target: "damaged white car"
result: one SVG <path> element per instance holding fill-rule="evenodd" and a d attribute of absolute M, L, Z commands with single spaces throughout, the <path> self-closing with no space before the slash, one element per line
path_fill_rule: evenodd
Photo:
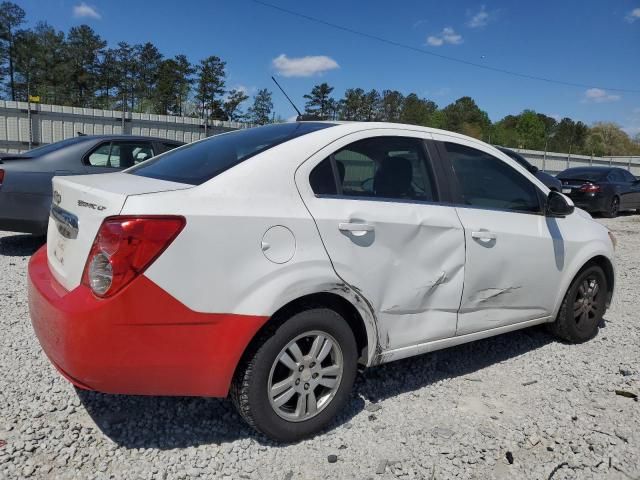
<path fill-rule="evenodd" d="M 561 194 L 549 191 L 534 175 L 491 145 L 457 134 L 421 127 L 382 123 L 296 122 L 242 130 L 219 135 L 173 150 L 121 173 L 54 178 L 54 199 L 46 249 L 35 254 L 30 263 L 30 308 L 34 328 L 46 353 L 63 375 L 80 388 L 125 394 L 224 396 L 230 394 L 242 417 L 259 431 L 282 441 L 298 440 L 327 426 L 349 398 L 358 363 L 371 366 L 546 322 L 564 341 L 581 342 L 594 336 L 612 296 L 614 284 L 613 236 Z"/>

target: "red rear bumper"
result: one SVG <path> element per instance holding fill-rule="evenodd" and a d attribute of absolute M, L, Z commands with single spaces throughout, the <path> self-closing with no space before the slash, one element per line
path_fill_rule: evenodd
<path fill-rule="evenodd" d="M 158 395 L 226 396 L 236 365 L 249 342 L 268 317 L 227 314 L 211 314 L 192 311 L 143 275 L 139 277 L 112 298 L 98 300 L 85 285 L 68 292 L 53 278 L 48 266 L 45 246 L 32 257 L 29 266 L 29 306 L 33 327 L 45 353 L 60 372 L 78 387 L 108 393 Z"/>

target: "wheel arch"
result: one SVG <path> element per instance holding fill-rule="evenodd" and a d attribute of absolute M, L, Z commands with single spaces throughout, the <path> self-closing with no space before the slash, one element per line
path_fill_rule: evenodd
<path fill-rule="evenodd" d="M 312 308 L 329 308 L 340 314 L 349 325 L 354 334 L 359 354 L 359 363 L 370 366 L 376 356 L 377 343 L 377 332 L 375 320 L 368 304 L 359 294 L 348 287 L 343 285 L 338 285 L 331 291 L 321 291 L 302 295 L 289 301 L 278 308 L 255 334 L 245 349 L 240 360 L 236 366 L 236 371 L 245 360 L 249 354 L 257 348 L 257 343 L 264 331 L 286 321 L 297 313 Z"/>
<path fill-rule="evenodd" d="M 603 255 L 597 255 L 588 260 L 578 272 L 574 275 L 574 279 L 581 272 L 592 265 L 598 265 L 604 272 L 607 285 L 607 292 L 606 307 L 609 307 L 612 299 L 615 282 L 615 273 L 613 265 L 610 259 Z"/>

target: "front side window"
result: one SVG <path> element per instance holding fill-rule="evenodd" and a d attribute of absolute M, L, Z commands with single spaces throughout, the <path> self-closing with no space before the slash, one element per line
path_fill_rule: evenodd
<path fill-rule="evenodd" d="M 427 167 L 423 142 L 418 139 L 402 137 L 375 137 L 355 142 L 329 156 L 314 168 L 309 179 L 311 187 L 316 195 L 340 195 L 350 197 L 359 197 L 424 201 L 435 201 L 433 178 Z"/>
<path fill-rule="evenodd" d="M 506 210 L 521 212 L 539 213 L 541 209 L 540 202 L 536 187 L 531 182 L 509 165 L 491 155 L 476 149 L 454 143 L 445 142 L 445 146 L 459 184 L 461 200 L 466 205 L 483 208 Z"/>
<path fill-rule="evenodd" d="M 194 185 L 199 185 L 250 158 L 271 148 L 300 136 L 319 130 L 333 126 L 331 123 L 307 122 L 275 124 L 240 130 L 213 136 L 205 139 L 168 152 L 149 161 L 130 169 L 127 173 L 158 179 Z"/>

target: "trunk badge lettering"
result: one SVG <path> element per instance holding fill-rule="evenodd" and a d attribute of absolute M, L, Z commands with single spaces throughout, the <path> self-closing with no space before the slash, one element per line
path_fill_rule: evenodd
<path fill-rule="evenodd" d="M 83 201 L 84 200 L 78 200 L 78 206 L 81 207 L 90 208 L 94 210 L 100 211 L 104 211 L 107 207 L 100 205 Z"/>

